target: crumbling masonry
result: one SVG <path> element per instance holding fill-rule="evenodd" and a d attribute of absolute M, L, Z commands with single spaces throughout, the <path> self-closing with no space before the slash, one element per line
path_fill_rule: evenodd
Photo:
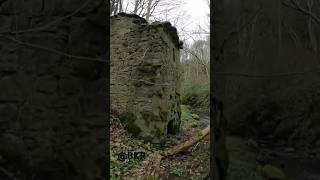
<path fill-rule="evenodd" d="M 180 114 L 179 73 L 180 48 L 179 39 L 176 28 L 172 27 L 169 22 L 155 22 L 149 25 L 146 20 L 136 15 L 121 13 L 112 17 L 110 21 L 111 27 L 110 47 L 111 63 L 110 67 L 111 75 L 110 87 L 111 91 L 111 108 L 119 113 L 120 119 L 126 126 L 127 130 L 136 137 L 140 137 L 150 142 L 163 144 L 166 139 L 167 133 L 175 133 L 179 131 L 180 123 Z"/>

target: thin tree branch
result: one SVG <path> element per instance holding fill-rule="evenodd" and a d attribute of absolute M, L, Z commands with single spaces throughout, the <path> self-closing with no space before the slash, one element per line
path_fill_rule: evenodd
<path fill-rule="evenodd" d="M 15 34 L 27 33 L 31 32 L 42 31 L 60 22 L 73 16 L 79 12 L 87 6 L 91 1 L 92 0 L 87 0 L 86 2 L 77 9 L 68 15 L 65 16 L 55 20 L 43 26 L 29 29 L 13 31 L 10 31 L 0 32 L 2 34 L 8 34 L 6 33 Z"/>
<path fill-rule="evenodd" d="M 285 2 L 282 2 L 282 3 L 284 6 L 292 8 L 304 14 L 311 16 L 316 22 L 320 24 L 320 18 L 318 16 L 311 12 L 306 9 L 305 9 L 298 4 L 297 2 L 292 1 L 290 2 L 294 2 L 294 4 L 290 4 Z"/>
<path fill-rule="evenodd" d="M 107 61 L 106 59 L 96 58 L 92 58 L 83 56 L 79 56 L 70 54 L 54 49 L 38 45 L 26 42 L 21 41 L 14 38 L 12 38 L 8 36 L 0 35 L 0 37 L 2 37 L 9 40 L 14 42 L 20 45 L 21 45 L 29 47 L 44 50 L 53 53 L 63 56 L 80 60 L 85 60 L 99 62 L 107 63 Z"/>
<path fill-rule="evenodd" d="M 238 73 L 230 72 L 213 72 L 214 75 L 219 76 L 234 76 L 238 77 L 255 78 L 259 79 L 264 78 L 274 78 L 285 77 L 298 76 L 305 75 L 311 73 L 320 73 L 320 68 L 317 68 L 312 70 L 301 72 L 290 72 L 286 73 L 272 74 L 268 75 L 254 74 Z"/>

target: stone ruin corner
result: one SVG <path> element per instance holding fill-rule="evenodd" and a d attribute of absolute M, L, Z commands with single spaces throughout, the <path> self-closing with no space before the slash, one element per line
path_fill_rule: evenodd
<path fill-rule="evenodd" d="M 180 50 L 182 47 L 176 28 L 172 26 L 170 22 L 154 22 L 150 24 L 144 19 L 136 15 L 130 14 L 120 13 L 110 18 L 111 31 L 110 40 L 110 50 L 111 92 L 111 109 L 118 111 L 120 120 L 125 124 L 127 130 L 133 135 L 153 143 L 164 144 L 168 133 L 175 133 L 179 132 L 181 120 L 180 97 Z"/>

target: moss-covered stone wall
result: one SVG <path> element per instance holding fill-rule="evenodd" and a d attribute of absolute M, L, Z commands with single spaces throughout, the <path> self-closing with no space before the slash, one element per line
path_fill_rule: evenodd
<path fill-rule="evenodd" d="M 174 133 L 179 131 L 180 121 L 180 105 L 179 82 L 179 63 L 180 59 L 179 46 L 179 40 L 176 29 L 167 22 L 156 22 L 152 24 L 148 24 L 144 19 L 135 15 L 121 13 L 112 17 L 110 22 L 111 26 L 111 63 L 110 67 L 111 75 L 111 107 L 119 112 L 120 117 L 127 126 L 129 132 L 136 136 L 141 137 L 154 143 L 164 143 L 168 132 Z"/>

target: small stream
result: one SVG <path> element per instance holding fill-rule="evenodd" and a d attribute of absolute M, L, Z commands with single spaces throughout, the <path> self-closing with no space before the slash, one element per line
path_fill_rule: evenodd
<path fill-rule="evenodd" d="M 203 111 L 205 110 L 197 109 L 192 109 L 191 112 L 196 114 L 199 115 L 200 118 L 199 123 L 201 129 L 203 129 L 207 127 L 208 126 L 210 126 L 210 116 L 209 112 Z"/>
<path fill-rule="evenodd" d="M 200 116 L 199 124 L 201 129 L 203 129 L 209 126 L 210 126 L 210 116 L 206 115 L 202 116 Z"/>

